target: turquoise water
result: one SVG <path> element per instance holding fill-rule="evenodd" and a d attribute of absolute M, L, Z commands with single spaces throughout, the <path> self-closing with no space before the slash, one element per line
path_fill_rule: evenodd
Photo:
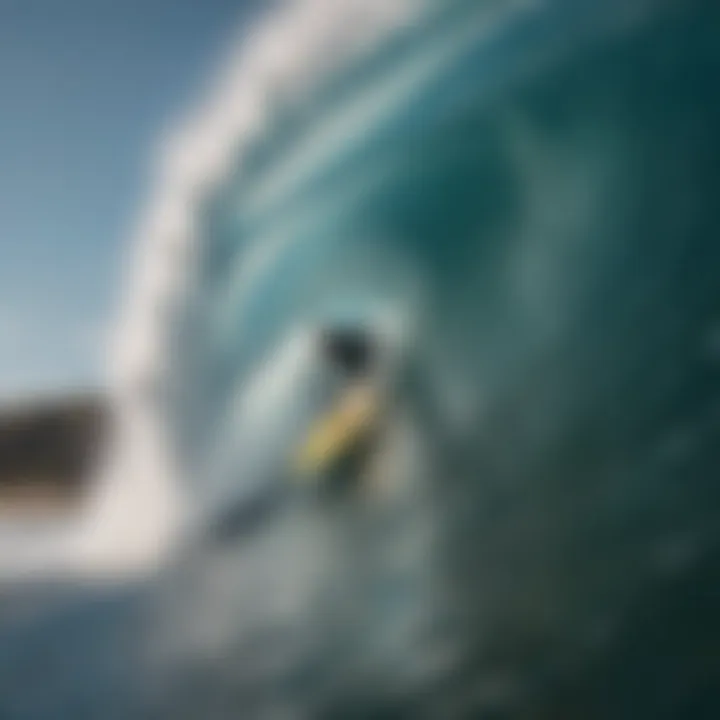
<path fill-rule="evenodd" d="M 338 717 L 355 701 L 361 718 L 397 702 L 414 716 L 422 697 L 493 717 L 710 717 L 713 703 L 706 678 L 718 673 L 711 649 L 719 636 L 711 608 L 716 585 L 720 371 L 718 364 L 720 127 L 718 13 L 710 3 L 450 3 L 395 33 L 369 58 L 336 75 L 296 110 L 281 114 L 206 208 L 201 271 L 176 376 L 183 393 L 172 413 L 193 487 L 223 489 L 259 481 L 243 459 L 256 442 L 267 442 L 283 458 L 282 445 L 239 424 L 229 410 L 300 324 L 349 314 L 372 325 L 375 310 L 395 312 L 413 329 L 413 357 L 425 392 L 436 397 L 436 425 L 446 436 L 423 436 L 428 494 L 408 496 L 379 529 L 351 504 L 268 520 L 259 538 L 241 540 L 217 573 L 278 593 L 315 589 L 294 620 L 321 638 L 335 637 L 335 666 L 316 653 L 313 691 L 289 690 L 301 705 L 326 691 Z M 275 626 L 251 600 L 241 600 L 225 621 L 258 639 Z M 430 549 L 416 542 L 402 571 L 382 570 L 385 556 L 412 534 L 413 522 L 431 532 Z M 215 478 L 213 459 L 229 449 L 237 461 Z M 302 538 L 302 527 L 329 524 L 325 540 Z M 352 680 L 345 677 L 360 657 L 370 664 Z M 426 676 L 416 666 L 450 657 Z M 302 561 L 316 569 L 284 581 Z M 355 600 L 346 598 L 338 587 L 354 587 Z"/>
<path fill-rule="evenodd" d="M 186 359 L 176 362 L 174 383 L 187 404 L 170 415 L 190 422 L 181 446 L 201 444 L 204 433 L 214 436 L 233 387 L 268 357 L 296 323 L 348 311 L 360 317 L 368 306 L 401 308 L 422 326 L 425 345 L 446 348 L 451 337 L 433 337 L 433 323 L 455 323 L 452 342 L 467 344 L 461 353 L 472 366 L 478 359 L 469 344 L 483 345 L 483 362 L 504 365 L 535 351 L 521 343 L 551 343 L 548 326 L 575 321 L 564 305 L 582 291 L 581 272 L 597 283 L 609 267 L 621 213 L 607 213 L 599 200 L 584 208 L 590 196 L 623 192 L 619 184 L 632 185 L 639 150 L 622 157 L 642 119 L 625 129 L 621 117 L 633 81 L 618 77 L 591 56 L 608 38 L 648 21 L 651 11 L 641 6 L 554 3 L 541 8 L 531 3 L 449 2 L 416 13 L 408 27 L 391 33 L 374 53 L 336 73 L 295 107 L 277 111 L 261 135 L 244 152 L 237 171 L 203 200 L 199 272 L 185 321 L 179 323 L 176 348 Z M 471 306 L 485 327 L 467 334 L 461 309 Z M 607 77 L 585 80 L 569 67 L 570 58 Z M 490 335 L 503 332 L 517 336 L 518 348 Z M 573 132 L 563 139 L 564 125 Z"/>
<path fill-rule="evenodd" d="M 245 532 L 219 542 L 200 541 L 150 587 L 150 623 L 128 621 L 129 598 L 91 614 L 93 639 L 78 631 L 77 655 L 118 659 L 117 638 L 97 628 L 117 628 L 140 673 L 131 686 L 120 671 L 98 664 L 98 687 L 118 673 L 107 692 L 163 717 L 377 717 L 595 718 L 713 718 L 718 716 L 718 483 L 720 412 L 720 136 L 720 11 L 713 1 L 457 2 L 415 10 L 410 21 L 382 34 L 380 43 L 275 110 L 226 179 L 198 198 L 198 245 L 191 281 L 177 297 L 164 325 L 172 344 L 154 391 L 186 485 L 200 514 L 255 500 L 285 475 L 291 443 L 319 412 L 308 391 L 324 381 L 306 351 L 307 328 L 344 318 L 370 330 L 386 321 L 405 339 L 412 378 L 400 382 L 389 445 L 399 453 L 400 490 L 372 499 L 351 492 L 330 496 L 294 488 L 261 508 Z M 86 716 L 101 717 L 102 694 L 87 693 Z M 84 694 L 77 682 L 58 702 Z"/>

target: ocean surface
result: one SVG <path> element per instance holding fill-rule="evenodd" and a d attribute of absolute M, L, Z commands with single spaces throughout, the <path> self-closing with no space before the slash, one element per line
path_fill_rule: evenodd
<path fill-rule="evenodd" d="M 118 402 L 122 418 L 116 463 L 151 479 L 164 472 L 188 500 L 187 537 L 154 577 L 118 588 L 46 590 L 37 612 L 22 613 L 26 589 L 0 609 L 0 718 L 519 718 L 706 719 L 720 717 L 720 484 L 720 92 L 720 6 L 707 0 L 450 0 L 418 3 L 299 3 L 269 14 L 202 116 L 181 139 L 140 238 L 137 284 L 123 329 Z M 392 493 L 325 495 L 293 486 L 276 499 L 294 443 L 317 413 L 324 379 L 308 349 L 308 329 L 338 322 L 385 328 L 406 343 L 413 375 L 398 394 L 387 445 L 401 476 Z M 246 506 L 251 517 L 233 537 L 212 540 L 202 533 L 223 508 Z M 142 446 L 129 429 L 141 426 L 153 440 Z"/>

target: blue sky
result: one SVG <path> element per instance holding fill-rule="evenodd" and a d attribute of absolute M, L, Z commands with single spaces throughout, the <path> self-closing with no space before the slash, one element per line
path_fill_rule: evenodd
<path fill-rule="evenodd" d="M 150 159 L 162 130 L 189 106 L 213 71 L 248 9 L 248 2 L 220 0 L 0 0 L 0 399 L 97 385 L 102 377 L 100 349 L 108 330 L 108 323 L 117 309 L 127 241 L 147 194 Z"/>

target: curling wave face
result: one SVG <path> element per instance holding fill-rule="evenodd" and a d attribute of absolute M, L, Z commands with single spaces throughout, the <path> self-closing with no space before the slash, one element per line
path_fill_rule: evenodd
<path fill-rule="evenodd" d="M 181 153 L 145 230 L 138 299 L 124 328 L 119 401 L 129 427 L 141 415 L 162 438 L 163 468 L 188 493 L 193 516 L 248 497 L 283 472 L 289 437 L 313 418 L 317 367 L 307 344 L 311 328 L 341 318 L 371 330 L 382 316 L 411 329 L 414 380 L 405 385 L 389 435 L 406 481 L 391 499 L 370 503 L 350 495 L 329 503 L 310 493 L 273 509 L 226 551 L 203 545 L 159 603 L 167 614 L 166 702 L 207 712 L 193 703 L 241 704 L 247 718 L 289 706 L 302 716 L 369 717 L 393 710 L 414 717 L 472 717 L 486 711 L 509 717 L 657 717 L 702 716 L 712 702 L 703 679 L 716 672 L 700 649 L 719 631 L 708 601 L 717 553 L 718 378 L 717 315 L 720 309 L 717 196 L 720 185 L 720 108 L 713 95 L 720 64 L 717 9 L 709 1 L 483 2 L 409 3 L 348 3 L 325 23 L 314 15 L 325 3 L 298 3 L 284 21 L 290 34 L 306 19 L 308 58 L 282 54 L 272 19 L 228 83 L 244 88 L 211 105 L 196 137 L 203 153 Z M 192 663 L 205 663 L 206 690 L 177 683 L 178 672 Z M 340 44 L 348 51 L 334 69 L 308 81 L 297 67 L 315 72 Z M 254 86 L 255 57 L 284 68 Z M 416 399 L 432 397 L 432 424 L 422 425 Z M 136 452 L 121 442 L 119 456 Z"/>

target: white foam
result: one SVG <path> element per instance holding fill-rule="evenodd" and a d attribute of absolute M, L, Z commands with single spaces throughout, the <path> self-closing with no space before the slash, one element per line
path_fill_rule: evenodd
<path fill-rule="evenodd" d="M 285 3 L 266 15 L 250 35 L 246 30 L 230 54 L 206 97 L 179 128 L 167 136 L 161 146 L 158 168 L 148 208 L 140 220 L 133 245 L 126 303 L 112 347 L 110 374 L 119 413 L 117 436 L 75 549 L 79 568 L 90 571 L 152 568 L 172 547 L 184 510 L 159 410 L 134 399 L 136 388 L 148 378 L 163 376 L 167 363 L 167 319 L 159 310 L 184 294 L 191 281 L 197 244 L 196 212 L 200 198 L 223 181 L 280 106 L 295 103 L 338 67 L 370 49 L 384 34 L 408 21 L 418 9 L 418 0 L 297 0 Z"/>

